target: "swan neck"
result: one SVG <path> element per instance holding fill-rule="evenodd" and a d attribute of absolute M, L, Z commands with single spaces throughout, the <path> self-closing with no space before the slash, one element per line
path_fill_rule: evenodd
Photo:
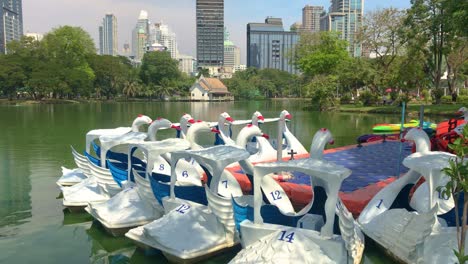
<path fill-rule="evenodd" d="M 416 152 L 424 153 L 426 152 L 430 152 L 430 143 L 427 137 L 419 137 L 413 141 L 415 141 L 416 148 Z"/>

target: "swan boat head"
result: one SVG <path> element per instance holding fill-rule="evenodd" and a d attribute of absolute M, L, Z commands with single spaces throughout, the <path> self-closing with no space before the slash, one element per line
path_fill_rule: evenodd
<path fill-rule="evenodd" d="M 153 120 L 149 117 L 145 115 L 140 114 L 133 122 L 132 125 L 132 132 L 139 132 L 142 125 L 147 125 L 151 124 Z"/>
<path fill-rule="evenodd" d="M 180 128 L 182 136 L 180 137 L 184 138 L 187 134 L 188 129 L 189 125 L 194 124 L 195 122 L 195 121 L 191 115 L 186 113 L 181 117 L 180 122 Z"/>
<path fill-rule="evenodd" d="M 323 157 L 323 152 L 327 143 L 333 145 L 334 143 L 334 139 L 330 131 L 326 128 L 321 128 L 320 130 L 316 132 L 312 141 L 310 149 L 310 158 L 318 159 L 322 159 Z"/>
<path fill-rule="evenodd" d="M 260 120 L 261 121 L 263 122 L 265 120 L 262 114 L 258 111 L 256 111 L 252 116 L 252 124 L 256 126 L 258 126 Z"/>
<path fill-rule="evenodd" d="M 262 132 L 258 126 L 251 124 L 246 126 L 245 126 L 239 133 L 236 139 L 236 145 L 240 147 L 245 148 L 247 144 L 251 141 L 253 137 L 264 137 L 268 139 L 270 137 L 266 134 Z"/>
<path fill-rule="evenodd" d="M 430 152 L 430 140 L 427 134 L 422 129 L 418 127 L 419 128 L 413 128 L 408 131 L 404 138 L 405 141 L 409 140 L 410 141 L 414 141 L 416 146 L 416 152 L 418 152 L 425 153 Z"/>
<path fill-rule="evenodd" d="M 468 109 L 466 107 L 462 107 L 455 113 L 458 114 L 462 115 L 462 116 L 466 122 L 467 120 L 468 122 Z"/>
<path fill-rule="evenodd" d="M 209 123 L 201 121 L 202 122 L 197 122 L 191 125 L 189 130 L 188 130 L 186 139 L 190 142 L 191 145 L 191 149 L 201 149 L 202 147 L 196 143 L 198 136 L 202 133 L 207 133 L 211 132 L 218 133 L 220 132 L 216 129 L 211 127 Z"/>
<path fill-rule="evenodd" d="M 155 120 L 154 120 L 148 128 L 148 136 L 151 142 L 152 141 L 156 141 L 157 139 L 157 134 L 158 130 L 163 129 L 173 128 L 177 128 L 168 120 L 163 118 L 159 118 Z"/>

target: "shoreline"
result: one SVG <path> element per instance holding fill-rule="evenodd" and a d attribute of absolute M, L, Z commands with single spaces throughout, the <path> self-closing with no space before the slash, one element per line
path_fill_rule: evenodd
<path fill-rule="evenodd" d="M 103 102 L 106 103 L 123 103 L 146 102 L 177 102 L 177 100 L 173 101 L 156 100 L 154 99 L 150 101 L 147 99 L 131 99 L 127 101 L 123 100 L 98 100 L 94 99 L 90 100 L 70 99 L 51 99 L 41 100 L 19 99 L 8 100 L 7 98 L 0 98 L 0 105 L 21 105 L 19 106 L 30 105 L 57 104 L 76 104 L 99 103 Z M 366 114 L 401 114 L 401 107 L 395 106 L 367 106 L 369 107 L 350 105 L 341 105 L 335 112 Z M 424 105 L 424 115 L 431 116 L 453 116 L 460 107 L 465 106 L 462 104 L 443 104 L 439 105 Z M 420 104 L 411 104 L 407 106 L 407 116 L 414 117 L 418 117 L 419 115 Z M 276 101 L 285 100 L 305 100 L 301 98 L 273 98 L 265 100 L 272 100 Z M 235 100 L 239 102 L 243 100 Z"/>

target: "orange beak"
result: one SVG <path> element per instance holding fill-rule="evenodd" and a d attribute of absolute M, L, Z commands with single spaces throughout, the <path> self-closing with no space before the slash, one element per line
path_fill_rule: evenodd
<path fill-rule="evenodd" d="M 258 118 L 257 116 L 258 120 L 264 121 L 265 120 L 263 116 L 258 116 Z"/>
<path fill-rule="evenodd" d="M 195 123 L 195 120 L 192 118 L 188 120 L 188 123 L 193 124 Z"/>
<path fill-rule="evenodd" d="M 181 127 L 180 126 L 172 125 L 171 126 L 172 129 L 181 130 Z"/>
<path fill-rule="evenodd" d="M 211 132 L 215 133 L 220 134 L 220 131 L 218 129 L 214 128 L 213 129 L 212 127 Z"/>
<path fill-rule="evenodd" d="M 292 115 L 290 114 L 288 114 L 284 117 L 287 119 L 292 119 Z"/>
<path fill-rule="evenodd" d="M 227 117 L 226 120 L 232 123 L 233 121 L 234 123 L 234 119 L 231 117 Z"/>

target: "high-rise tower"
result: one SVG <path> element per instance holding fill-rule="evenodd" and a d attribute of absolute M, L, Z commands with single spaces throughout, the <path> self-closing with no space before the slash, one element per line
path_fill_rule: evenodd
<path fill-rule="evenodd" d="M 22 37 L 23 33 L 23 25 L 22 4 L 22 0 L 0 0 L 0 53 L 7 53 L 6 44 L 13 40 L 18 40 Z"/>
<path fill-rule="evenodd" d="M 356 35 L 362 25 L 364 0 L 331 0 L 331 5 L 328 13 L 323 15 L 320 20 L 320 26 L 322 31 L 333 31 L 338 32 L 341 38 L 349 42 L 348 50 L 350 54 L 356 57 L 361 56 L 362 52 L 362 45 L 356 42 Z"/>
<path fill-rule="evenodd" d="M 320 17 L 324 10 L 322 6 L 313 6 L 307 5 L 303 8 L 302 23 L 302 31 L 311 32 L 316 32 L 320 31 Z"/>
<path fill-rule="evenodd" d="M 132 55 L 136 61 L 141 61 L 144 55 L 146 48 L 151 45 L 149 38 L 149 25 L 150 27 L 148 16 L 148 12 L 144 10 L 141 10 L 137 23 L 132 33 Z"/>
<path fill-rule="evenodd" d="M 112 14 L 106 14 L 103 20 L 102 24 L 99 28 L 100 55 L 110 55 L 114 56 L 118 55 L 117 21 L 116 17 Z"/>
<path fill-rule="evenodd" d="M 223 66 L 224 60 L 224 0 L 197 0 L 196 3 L 197 48 L 197 57 L 198 65 L 202 67 L 205 66 L 219 67 Z"/>

